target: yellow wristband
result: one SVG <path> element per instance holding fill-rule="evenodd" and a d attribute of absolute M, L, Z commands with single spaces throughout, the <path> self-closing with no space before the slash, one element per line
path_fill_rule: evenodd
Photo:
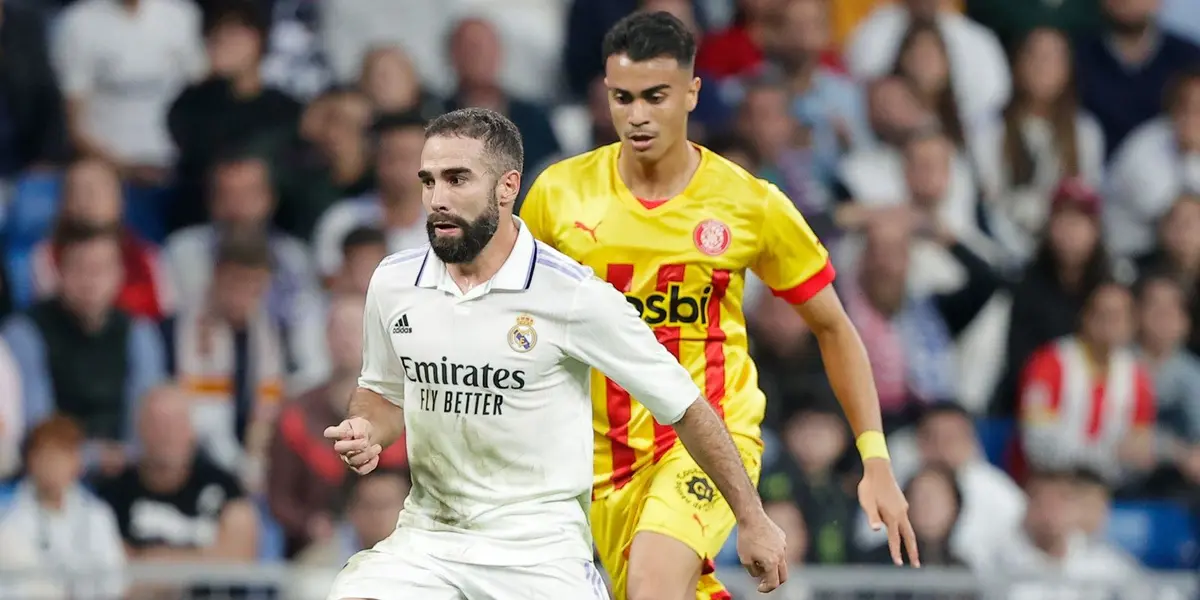
<path fill-rule="evenodd" d="M 878 431 L 866 431 L 857 437 L 856 441 L 856 445 L 862 460 L 877 458 L 881 458 L 886 460 L 890 460 L 890 458 L 885 438 L 882 432 Z"/>

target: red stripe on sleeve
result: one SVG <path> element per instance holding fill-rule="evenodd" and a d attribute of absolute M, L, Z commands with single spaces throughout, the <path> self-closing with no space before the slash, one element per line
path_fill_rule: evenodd
<path fill-rule="evenodd" d="M 807 301 L 833 282 L 836 277 L 836 272 L 831 262 L 827 259 L 823 268 L 803 282 L 787 290 L 771 290 L 774 295 L 781 298 L 794 305 L 800 305 Z"/>

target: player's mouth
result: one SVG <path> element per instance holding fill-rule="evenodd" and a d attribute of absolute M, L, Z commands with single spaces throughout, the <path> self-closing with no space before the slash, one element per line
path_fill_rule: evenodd
<path fill-rule="evenodd" d="M 651 148 L 655 139 L 655 136 L 648 133 L 636 132 L 628 135 L 627 138 L 635 151 L 642 152 Z"/>
<path fill-rule="evenodd" d="M 462 229 L 453 223 L 447 222 L 443 222 L 439 223 L 435 223 L 433 227 L 436 234 L 440 236 L 458 235 L 462 233 Z"/>

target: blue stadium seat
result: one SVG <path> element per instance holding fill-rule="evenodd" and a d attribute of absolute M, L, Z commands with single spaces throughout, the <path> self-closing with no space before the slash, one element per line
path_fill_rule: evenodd
<path fill-rule="evenodd" d="M 16 484 L 11 482 L 0 484 L 0 511 L 7 507 L 14 497 L 16 489 Z"/>
<path fill-rule="evenodd" d="M 47 235 L 55 219 L 58 210 L 62 181 L 58 173 L 35 173 L 22 176 L 16 183 L 12 200 L 6 221 L 6 239 L 9 252 L 21 249 L 27 250 Z"/>
<path fill-rule="evenodd" d="M 282 528 L 274 518 L 264 498 L 259 498 L 255 501 L 260 523 L 259 554 L 259 561 L 267 563 L 274 563 L 283 561 L 285 552 L 285 538 Z"/>
<path fill-rule="evenodd" d="M 27 308 L 35 299 L 36 293 L 34 286 L 33 267 L 31 257 L 32 253 L 29 247 L 14 248 L 10 247 L 7 252 L 4 261 L 4 266 L 7 272 L 9 292 L 14 308 L 21 309 Z"/>
<path fill-rule="evenodd" d="M 127 185 L 125 191 L 125 223 L 135 232 L 143 238 L 156 244 L 162 244 L 167 234 L 166 225 L 166 215 L 175 192 L 173 188 L 150 188 Z"/>
<path fill-rule="evenodd" d="M 1004 469 L 1006 455 L 1017 433 L 1015 421 L 1011 419 L 990 419 L 984 418 L 976 422 L 977 433 L 982 447 L 989 462 Z"/>
<path fill-rule="evenodd" d="M 1130 552 L 1151 568 L 1168 569 L 1186 568 L 1196 563 L 1198 551 L 1197 528 L 1196 523 L 1185 509 L 1175 504 L 1166 502 L 1117 502 L 1114 507 L 1108 526 L 1107 538 Z"/>

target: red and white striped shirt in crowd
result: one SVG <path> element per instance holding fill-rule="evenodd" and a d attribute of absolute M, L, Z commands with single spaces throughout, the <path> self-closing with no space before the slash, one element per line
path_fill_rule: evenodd
<path fill-rule="evenodd" d="M 1041 347 L 1024 366 L 1020 388 L 1021 441 L 1026 458 L 1032 467 L 1052 469 L 1085 467 L 1094 470 L 1113 481 L 1121 475 L 1118 447 L 1128 434 L 1153 425 L 1155 417 L 1154 391 L 1150 376 L 1131 350 L 1121 349 L 1112 353 L 1106 369 L 1097 366 L 1082 343 L 1076 337 L 1068 336 Z"/>

